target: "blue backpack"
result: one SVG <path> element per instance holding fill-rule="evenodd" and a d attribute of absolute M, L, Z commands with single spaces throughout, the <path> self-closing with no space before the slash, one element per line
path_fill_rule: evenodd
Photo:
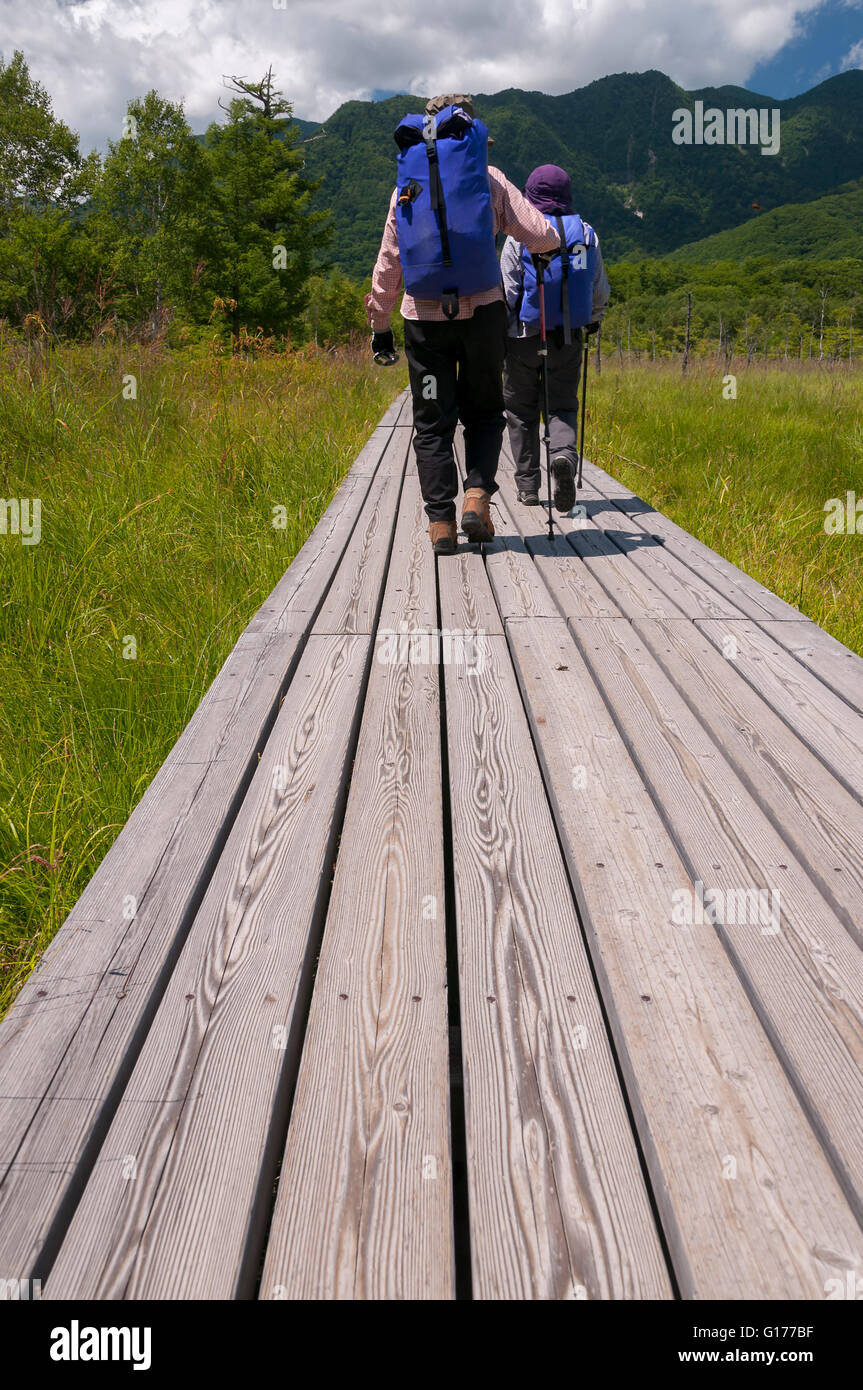
<path fill-rule="evenodd" d="M 449 106 L 435 116 L 407 115 L 398 126 L 394 137 L 398 146 L 396 226 L 406 293 L 421 299 L 440 300 L 447 319 L 458 315 L 459 298 L 497 287 L 502 282 L 495 244 L 494 218 L 488 174 L 488 131 L 483 122 L 466 114 L 459 106 Z"/>
<path fill-rule="evenodd" d="M 549 328 L 564 327 L 564 342 L 571 342 L 571 329 L 583 327 L 592 322 L 593 285 L 598 245 L 595 232 L 576 214 L 560 215 L 546 215 L 546 221 L 557 226 L 562 248 L 552 253 L 551 264 L 544 274 L 546 323 Z M 518 317 L 526 323 L 538 324 L 540 319 L 537 275 L 529 251 L 523 247 L 522 258 L 524 290 Z"/>

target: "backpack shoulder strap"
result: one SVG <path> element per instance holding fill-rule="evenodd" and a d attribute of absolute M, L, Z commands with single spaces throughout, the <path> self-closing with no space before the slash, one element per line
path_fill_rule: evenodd
<path fill-rule="evenodd" d="M 555 219 L 561 245 L 560 250 L 562 273 L 562 306 L 564 337 L 564 342 L 567 346 L 571 344 L 572 340 L 569 293 L 569 251 L 566 240 L 566 235 L 562 216 L 558 214 Z"/>
<path fill-rule="evenodd" d="M 437 118 L 434 114 L 426 116 L 423 126 L 422 133 L 428 159 L 430 180 L 429 185 L 431 207 L 437 214 L 443 264 L 444 268 L 453 266 L 447 224 L 445 197 L 441 180 L 437 147 Z M 458 300 L 447 290 L 442 301 L 444 314 L 449 318 L 454 318 L 458 312 Z"/>

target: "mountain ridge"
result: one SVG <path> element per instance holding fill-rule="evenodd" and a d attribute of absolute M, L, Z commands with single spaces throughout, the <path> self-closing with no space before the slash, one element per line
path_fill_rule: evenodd
<path fill-rule="evenodd" d="M 747 222 L 754 211 L 813 201 L 863 176 L 863 71 L 852 69 L 784 101 L 731 85 L 686 91 L 656 69 L 641 73 L 611 74 L 559 97 L 515 88 L 475 96 L 475 107 L 495 138 L 490 158 L 519 188 L 536 163 L 558 162 L 572 175 L 576 206 L 599 231 L 606 258 L 612 261 L 665 255 Z M 323 180 L 315 205 L 332 210 L 334 234 L 328 259 L 340 269 L 360 279 L 372 271 L 396 169 L 393 129 L 408 109 L 421 110 L 426 98 L 402 94 L 376 102 L 347 101 L 322 123 L 301 122 L 308 173 Z M 753 106 L 780 110 L 781 145 L 777 155 L 762 155 L 757 145 L 676 146 L 671 140 L 673 110 L 693 107 L 696 100 L 721 108 Z"/>

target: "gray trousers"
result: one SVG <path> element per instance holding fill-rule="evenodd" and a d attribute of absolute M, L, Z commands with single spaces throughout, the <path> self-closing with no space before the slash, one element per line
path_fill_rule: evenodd
<path fill-rule="evenodd" d="M 504 398 L 510 447 L 514 459 L 516 484 L 521 491 L 538 490 L 541 483 L 541 428 L 542 390 L 539 366 L 539 336 L 535 335 L 525 338 L 508 338 L 504 372 Z M 550 331 L 548 341 L 549 427 L 552 458 L 564 457 L 576 467 L 578 460 L 578 399 L 582 351 L 582 332 L 577 330 L 569 347 L 556 341 L 557 334 Z"/>

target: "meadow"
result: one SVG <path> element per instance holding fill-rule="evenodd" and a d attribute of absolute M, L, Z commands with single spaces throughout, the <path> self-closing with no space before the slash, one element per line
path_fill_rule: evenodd
<path fill-rule="evenodd" d="M 750 363 L 736 359 L 729 367 L 697 359 L 683 376 L 679 361 L 631 364 L 614 358 L 604 361 L 598 379 L 591 359 L 585 454 L 673 520 L 795 606 L 856 652 L 863 653 L 863 514 L 856 533 L 825 533 L 825 503 L 851 492 L 863 500 L 863 370 L 842 364 Z M 736 399 L 724 396 L 723 378 L 730 373 L 736 378 Z"/>
<path fill-rule="evenodd" d="M 41 499 L 41 540 L 25 546 L 19 534 L 0 537 L 0 1014 L 11 1000 L 128 817 L 243 629 L 325 510 L 336 488 L 398 387 L 361 351 L 315 351 L 240 359 L 141 347 L 67 345 L 43 354 L 10 342 L 0 346 L 0 497 Z M 285 507 L 287 525 L 273 528 L 273 507 Z"/>
<path fill-rule="evenodd" d="M 407 376 L 404 360 L 393 371 L 374 368 L 366 348 L 235 357 L 137 346 L 59 346 L 46 355 L 17 341 L 0 344 L 0 496 L 41 499 L 41 540 L 27 547 L 13 534 L 0 535 L 0 1010 L 6 1008 L 146 788 L 239 635 L 316 523 L 360 447 Z M 590 380 L 586 455 L 857 650 L 863 652 L 863 535 L 826 535 L 824 503 L 863 484 L 863 377 L 842 367 L 736 366 L 737 400 L 723 399 L 722 369 L 697 361 L 683 378 L 678 363 L 630 363 L 609 358 Z M 286 528 L 273 527 L 273 507 L 285 508 Z"/>

